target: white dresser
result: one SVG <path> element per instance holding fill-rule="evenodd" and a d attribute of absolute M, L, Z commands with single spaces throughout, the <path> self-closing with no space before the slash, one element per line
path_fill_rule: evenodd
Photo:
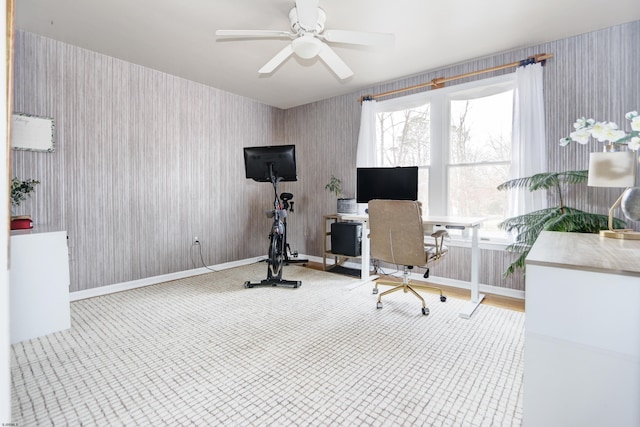
<path fill-rule="evenodd" d="M 640 241 L 626 241 L 601 237 L 595 234 L 551 232 L 543 231 L 527 257 L 523 419 L 526 427 L 579 426 L 640 426 Z"/>
<path fill-rule="evenodd" d="M 51 231 L 45 228 L 35 228 L 31 230 L 17 230 L 11 232 L 10 243 L 10 330 L 11 344 L 70 328 L 69 270 L 67 236 L 66 231 Z"/>

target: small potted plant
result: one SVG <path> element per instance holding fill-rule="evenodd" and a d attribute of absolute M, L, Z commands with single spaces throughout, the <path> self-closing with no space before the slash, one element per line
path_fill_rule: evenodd
<path fill-rule="evenodd" d="M 337 200 L 337 213 L 356 213 L 357 209 L 356 200 L 353 198 L 346 198 L 342 197 L 343 195 L 341 185 L 342 183 L 340 179 L 336 177 L 332 174 L 329 182 L 325 185 L 325 189 L 332 193 L 336 194 Z"/>
<path fill-rule="evenodd" d="M 11 207 L 17 207 L 30 196 L 30 194 L 35 190 L 35 186 L 41 182 L 33 179 L 25 180 L 21 180 L 16 177 L 13 177 L 11 183 Z M 32 228 L 32 223 L 30 215 L 22 215 L 20 216 L 11 216 L 11 229 L 21 229 Z"/>

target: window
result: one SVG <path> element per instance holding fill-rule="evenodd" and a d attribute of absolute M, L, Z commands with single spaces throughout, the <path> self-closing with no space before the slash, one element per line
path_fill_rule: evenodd
<path fill-rule="evenodd" d="M 378 166 L 419 166 L 419 199 L 423 204 L 423 210 L 426 215 L 481 216 L 488 218 L 480 232 L 483 238 L 495 238 L 506 237 L 497 228 L 497 224 L 503 220 L 507 211 L 508 193 L 495 189 L 499 184 L 509 179 L 509 170 L 511 165 L 513 84 L 513 74 L 376 103 L 376 155 Z"/>

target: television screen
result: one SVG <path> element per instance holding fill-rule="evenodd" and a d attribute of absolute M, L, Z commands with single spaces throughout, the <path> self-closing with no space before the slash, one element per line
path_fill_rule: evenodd
<path fill-rule="evenodd" d="M 261 182 L 271 182 L 271 173 L 281 181 L 297 181 L 295 150 L 295 145 L 280 145 L 278 146 L 270 146 L 244 147 L 244 157 L 246 178 Z"/>
<path fill-rule="evenodd" d="M 356 180 L 357 192 L 356 190 L 357 203 L 367 203 L 371 200 L 376 199 L 399 200 L 417 200 L 418 196 L 418 166 L 412 167 L 387 167 L 357 168 L 357 175 Z"/>

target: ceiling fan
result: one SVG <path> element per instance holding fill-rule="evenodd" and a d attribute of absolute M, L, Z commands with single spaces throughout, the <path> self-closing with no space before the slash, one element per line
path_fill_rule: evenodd
<path fill-rule="evenodd" d="M 318 0 L 295 0 L 295 6 L 289 11 L 290 31 L 268 30 L 216 30 L 216 36 L 227 38 L 288 38 L 293 41 L 279 52 L 258 71 L 261 74 L 270 74 L 280 65 L 294 53 L 301 58 L 310 59 L 317 56 L 341 79 L 346 79 L 352 76 L 353 72 L 326 42 L 372 46 L 391 46 L 394 42 L 394 34 L 329 29 L 325 30 L 326 12 L 318 6 Z"/>

